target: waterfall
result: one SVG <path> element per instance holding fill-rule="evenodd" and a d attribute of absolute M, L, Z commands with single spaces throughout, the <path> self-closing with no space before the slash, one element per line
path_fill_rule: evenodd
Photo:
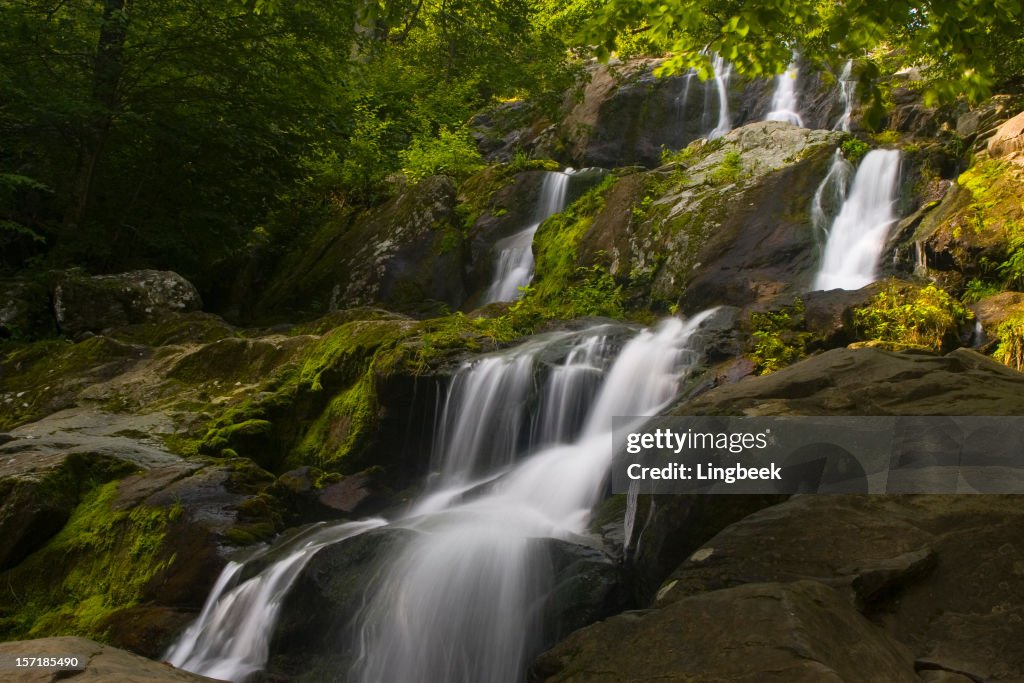
<path fill-rule="evenodd" d="M 494 249 L 498 252 L 492 282 L 484 296 L 484 303 L 517 300 L 521 295 L 520 288 L 529 284 L 533 276 L 534 260 L 532 249 L 533 238 L 541 223 L 549 217 L 564 210 L 566 204 L 568 185 L 572 170 L 567 168 L 565 172 L 550 172 L 545 175 L 542 185 L 541 191 L 531 224 L 524 229 L 497 242 Z"/>
<path fill-rule="evenodd" d="M 728 87 L 732 69 L 731 65 L 727 64 L 721 56 L 716 54 L 713 61 L 714 77 L 718 93 L 719 105 L 717 126 L 708 134 L 708 139 L 713 139 L 723 136 L 729 132 L 732 126 L 728 98 Z"/>
<path fill-rule="evenodd" d="M 856 86 L 856 81 L 852 79 L 852 60 L 848 60 L 845 65 L 839 77 L 839 96 L 844 108 L 844 112 L 832 129 L 846 132 L 850 132 L 850 122 L 854 101 L 854 97 Z"/>
<path fill-rule="evenodd" d="M 397 681 L 518 682 L 539 647 L 546 601 L 553 587 L 548 552 L 537 539 L 576 538 L 586 531 L 589 514 L 602 495 L 612 456 L 612 416 L 653 416 L 677 395 L 680 381 L 702 358 L 694 335 L 710 311 L 684 322 L 673 317 L 622 342 L 623 328 L 614 324 L 538 336 L 515 348 L 479 358 L 456 372 L 439 419 L 434 483 L 415 507 L 390 525 L 417 532 L 381 566 L 387 567 L 367 587 L 367 600 L 356 618 L 357 635 L 349 647 L 358 655 L 353 670 L 338 676 L 361 682 Z M 276 560 L 242 583 L 244 564 L 230 563 L 219 578 L 200 615 L 164 656 L 177 667 L 205 675 L 240 682 L 266 666 L 270 640 L 283 598 L 308 561 L 319 549 L 387 524 L 380 519 L 316 527 L 273 549 Z"/>
<path fill-rule="evenodd" d="M 798 68 L 795 62 L 792 62 L 784 73 L 776 77 L 776 85 L 771 105 L 772 109 L 765 118 L 770 121 L 786 121 L 799 127 L 803 127 L 802 119 L 799 113 L 796 86 L 798 74 Z"/>
<path fill-rule="evenodd" d="M 364 521 L 323 526 L 293 539 L 287 547 L 279 549 L 284 557 L 242 583 L 236 583 L 245 564 L 231 562 L 225 567 L 208 597 L 199 617 L 168 650 L 163 659 L 180 668 L 214 678 L 241 682 L 252 673 L 264 669 L 269 653 L 269 644 L 279 608 L 288 590 L 301 571 L 317 551 L 324 547 L 386 524 L 381 518 Z"/>
<path fill-rule="evenodd" d="M 844 156 L 840 148 L 836 148 L 834 155 L 828 171 L 816 190 L 812 200 L 811 211 L 811 219 L 816 238 L 824 245 L 827 241 L 830 226 L 845 201 L 854 169 Z"/>
<path fill-rule="evenodd" d="M 580 339 L 562 366 L 581 367 L 583 375 L 600 374 L 600 385 L 571 441 L 560 433 L 559 441 L 520 459 L 516 465 L 477 496 L 405 518 L 401 524 L 418 532 L 398 556 L 388 562 L 388 571 L 376 584 L 360 617 L 359 651 L 354 680 L 365 682 L 426 680 L 444 682 L 520 682 L 528 662 L 536 653 L 545 599 L 550 588 L 546 554 L 533 540 L 547 537 L 566 538 L 585 531 L 589 511 L 600 497 L 611 460 L 611 416 L 616 415 L 651 415 L 676 396 L 680 377 L 700 356 L 689 344 L 706 313 L 686 323 L 673 318 L 630 339 L 608 369 L 603 369 L 601 345 L 608 342 Z M 577 373 L 551 373 L 547 383 L 567 385 L 544 395 L 555 395 L 546 410 L 577 412 L 588 391 Z M 580 389 L 575 399 L 567 400 L 570 383 Z M 465 485 L 456 482 L 457 491 L 465 491 Z M 524 352 L 537 357 L 535 349 Z"/>
<path fill-rule="evenodd" d="M 850 191 L 829 231 L 822 264 L 813 287 L 818 290 L 843 289 L 858 289 L 876 280 L 876 271 L 891 225 L 896 221 L 895 202 L 900 172 L 900 152 L 896 150 L 873 150 L 865 156 L 856 172 Z"/>

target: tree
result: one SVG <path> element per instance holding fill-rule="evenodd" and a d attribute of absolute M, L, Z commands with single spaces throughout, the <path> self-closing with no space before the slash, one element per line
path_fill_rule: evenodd
<path fill-rule="evenodd" d="M 886 0 L 760 0 L 754 3 L 735 0 L 609 0 L 595 13 L 584 34 L 584 40 L 596 45 L 603 56 L 614 50 L 623 36 L 642 31 L 673 54 L 662 69 L 667 72 L 696 68 L 705 78 L 710 72 L 710 54 L 717 53 L 731 61 L 738 72 L 754 77 L 783 73 L 795 49 L 812 61 L 832 64 L 886 45 L 902 50 L 908 63 L 919 63 L 932 68 L 929 95 L 932 99 L 950 99 L 963 94 L 973 100 L 986 96 L 999 82 L 1024 75 L 1024 47 L 1020 27 L 1024 21 L 1024 5 L 1017 0 Z"/>

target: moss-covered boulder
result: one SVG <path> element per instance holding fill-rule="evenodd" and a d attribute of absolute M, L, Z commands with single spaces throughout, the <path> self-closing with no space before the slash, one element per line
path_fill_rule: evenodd
<path fill-rule="evenodd" d="M 465 298 L 464 267 L 467 256 L 463 224 L 456 210 L 456 188 L 448 177 L 434 176 L 406 189 L 385 204 L 355 216 L 343 215 L 323 226 L 308 243 L 283 260 L 258 306 L 257 314 L 268 318 L 287 310 L 298 316 L 316 317 L 330 311 L 370 304 L 382 304 L 394 310 L 414 312 L 457 308 Z"/>
<path fill-rule="evenodd" d="M 785 122 L 752 123 L 710 143 L 698 143 L 676 156 L 671 164 L 650 172 L 627 175 L 601 188 L 599 202 L 588 198 L 589 206 L 571 208 L 568 216 L 550 220 L 539 229 L 534 245 L 538 263 L 534 287 L 565 290 L 567 278 L 582 268 L 607 271 L 621 288 L 627 304 L 639 308 L 699 310 L 718 303 L 741 306 L 768 301 L 788 290 L 805 288 L 817 267 L 818 245 L 809 214 L 812 197 L 843 134 L 802 129 Z"/>
<path fill-rule="evenodd" d="M 77 271 L 70 271 L 55 276 L 56 284 L 53 291 L 53 307 L 58 326 L 63 334 L 73 337 L 86 332 L 98 332 L 111 328 L 156 320 L 169 313 L 180 313 L 200 309 L 202 304 L 199 294 L 193 285 L 179 275 L 169 271 L 142 270 L 111 275 L 89 276 Z"/>

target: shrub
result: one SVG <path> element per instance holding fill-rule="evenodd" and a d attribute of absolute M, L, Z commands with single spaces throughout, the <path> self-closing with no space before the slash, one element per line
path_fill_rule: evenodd
<path fill-rule="evenodd" d="M 410 147 L 400 153 L 403 174 L 412 182 L 416 183 L 432 175 L 445 174 L 457 180 L 463 180 L 485 165 L 483 159 L 465 131 L 442 128 L 437 137 L 426 138 L 416 137 Z"/>
<path fill-rule="evenodd" d="M 923 288 L 891 282 L 885 289 L 874 297 L 869 304 L 854 311 L 854 322 L 857 333 L 864 340 L 889 342 L 938 351 L 956 341 L 959 328 L 971 317 L 970 312 L 958 301 L 943 290 L 931 284 Z"/>

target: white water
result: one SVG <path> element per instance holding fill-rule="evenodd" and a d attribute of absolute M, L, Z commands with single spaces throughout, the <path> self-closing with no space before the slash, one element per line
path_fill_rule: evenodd
<path fill-rule="evenodd" d="M 547 400 L 545 411 L 562 414 L 539 433 L 561 440 L 524 458 L 472 499 L 462 500 L 467 489 L 464 462 L 442 474 L 442 487 L 451 486 L 453 494 L 434 493 L 432 505 L 420 507 L 400 524 L 418 532 L 413 541 L 388 563 L 389 571 L 375 586 L 360 619 L 359 655 L 353 679 L 365 683 L 385 681 L 489 682 L 494 683 L 521 681 L 528 658 L 535 654 L 550 578 L 547 555 L 534 539 L 549 537 L 570 538 L 585 531 L 590 510 L 600 497 L 612 456 L 611 417 L 617 415 L 651 415 L 676 396 L 680 377 L 699 358 L 688 342 L 706 313 L 686 323 L 672 318 L 653 331 L 643 331 L 627 343 L 609 368 L 604 369 L 608 341 L 598 330 L 585 333 L 577 340 L 562 366 L 572 372 L 551 372 L 541 393 Z M 459 403 L 466 409 L 478 403 L 467 377 Z M 591 404 L 577 428 L 567 416 L 579 413 L 581 403 Z M 595 396 L 583 378 L 597 373 L 601 385 Z M 504 361 L 505 373 L 522 374 L 524 367 L 513 361 Z M 536 362 L 544 348 L 522 350 Z M 485 463 L 493 458 L 486 447 L 477 454 Z M 451 443 L 454 453 L 464 452 L 463 444 Z M 493 374 L 492 367 L 471 370 Z M 565 344 L 564 337 L 551 343 Z M 519 381 L 501 380 L 515 386 Z"/>
<path fill-rule="evenodd" d="M 845 158 L 840 148 L 836 148 L 832 161 L 823 181 L 819 185 L 812 200 L 811 213 L 811 221 L 815 231 L 815 235 L 823 245 L 827 242 L 830 226 L 847 198 L 850 182 L 854 174 L 854 168 Z"/>
<path fill-rule="evenodd" d="M 850 122 L 852 114 L 856 84 L 856 81 L 852 79 L 852 60 L 848 60 L 845 65 L 839 77 L 838 84 L 840 89 L 839 93 L 840 99 L 844 107 L 844 112 L 832 129 L 846 132 L 850 132 Z"/>
<path fill-rule="evenodd" d="M 799 71 L 795 62 L 790 64 L 785 72 L 776 77 L 776 85 L 771 105 L 772 109 L 765 118 L 770 121 L 786 121 L 799 127 L 803 127 L 802 119 L 799 113 L 796 85 Z"/>
<path fill-rule="evenodd" d="M 727 64 L 721 56 L 716 54 L 713 60 L 714 77 L 716 84 L 719 99 L 718 120 L 716 127 L 709 134 L 707 139 L 714 139 L 726 135 L 732 128 L 728 97 L 728 86 L 732 71 L 732 64 Z"/>
<path fill-rule="evenodd" d="M 521 297 L 521 288 L 527 286 L 532 279 L 534 268 L 534 258 L 532 250 L 533 238 L 541 223 L 549 217 L 564 210 L 566 202 L 571 168 L 564 172 L 550 172 L 545 175 L 532 223 L 524 229 L 497 242 L 495 248 L 498 252 L 492 282 L 484 296 L 484 303 L 515 300 Z"/>
<path fill-rule="evenodd" d="M 895 202 L 900 170 L 900 152 L 895 150 L 873 150 L 864 157 L 856 173 L 850 192 L 830 230 L 825 248 L 822 265 L 815 280 L 814 289 L 820 290 L 843 289 L 851 290 L 861 288 L 877 279 L 876 271 L 890 228 L 897 219 L 895 212 Z"/>
<path fill-rule="evenodd" d="M 224 569 L 207 599 L 199 618 L 184 632 L 165 654 L 164 659 L 179 668 L 214 678 L 241 682 L 250 674 L 264 668 L 269 654 L 269 644 L 279 608 L 291 585 L 308 562 L 321 548 L 386 524 L 381 518 L 321 527 L 292 540 L 291 547 L 284 549 L 284 557 L 241 584 L 236 583 L 244 564 L 231 562 Z"/>

